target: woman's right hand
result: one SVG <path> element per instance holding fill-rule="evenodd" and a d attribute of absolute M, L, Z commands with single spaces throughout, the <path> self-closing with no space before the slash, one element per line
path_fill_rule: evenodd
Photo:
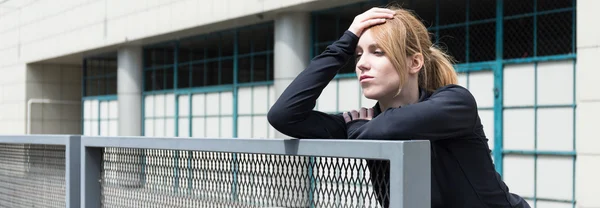
<path fill-rule="evenodd" d="M 358 37 L 361 36 L 365 29 L 375 25 L 384 23 L 388 19 L 393 18 L 395 11 L 388 9 L 384 8 L 380 8 L 374 7 L 361 14 L 357 15 L 354 19 L 351 25 L 348 30 L 353 33 Z"/>

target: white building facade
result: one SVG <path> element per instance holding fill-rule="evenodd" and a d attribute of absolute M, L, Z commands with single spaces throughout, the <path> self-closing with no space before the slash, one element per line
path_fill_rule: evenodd
<path fill-rule="evenodd" d="M 266 117 L 269 108 L 294 77 L 306 67 L 309 60 L 342 35 L 356 15 L 372 7 L 396 3 L 414 11 L 421 17 L 438 43 L 457 59 L 456 68 L 460 75 L 460 83 L 475 95 L 496 166 L 513 192 L 525 197 L 536 207 L 600 207 L 600 198 L 595 188 L 600 186 L 600 141 L 595 131 L 600 119 L 600 93 L 595 92 L 594 85 L 600 76 L 593 63 L 600 54 L 600 29 L 593 21 L 600 16 L 594 9 L 600 7 L 600 2 L 593 0 L 454 1 L 418 0 L 391 1 L 291 0 L 129 0 L 66 0 L 59 3 L 47 0 L 0 1 L 0 74 L 0 123 L 0 134 L 70 134 L 124 136 L 238 138 L 284 138 L 268 124 Z M 353 71 L 353 64 L 348 64 L 322 93 L 315 109 L 332 113 L 373 106 L 374 102 L 363 97 Z"/>

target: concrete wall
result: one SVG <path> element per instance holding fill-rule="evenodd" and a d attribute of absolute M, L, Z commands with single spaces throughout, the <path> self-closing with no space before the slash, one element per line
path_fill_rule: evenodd
<path fill-rule="evenodd" d="M 211 0 L 155 0 L 151 1 L 137 0 L 126 1 L 114 0 L 64 0 L 59 4 L 50 0 L 25 0 L 21 1 L 7 1 L 0 4 L 0 73 L 7 76 L 0 77 L 0 126 L 0 133 L 11 133 L 20 134 L 26 132 L 25 117 L 25 104 L 31 91 L 39 90 L 26 84 L 27 64 L 40 63 L 80 64 L 83 57 L 90 54 L 114 50 L 119 46 L 133 42 L 140 44 L 150 43 L 214 31 L 274 19 L 277 13 L 289 10 L 309 10 L 354 2 L 358 0 L 346 1 L 339 0 L 329 1 L 303 0 L 237 0 L 233 1 Z"/>
<path fill-rule="evenodd" d="M 600 138 L 598 130 L 598 125 L 600 122 L 600 94 L 597 89 L 600 73 L 598 69 L 598 58 L 600 55 L 600 27 L 595 26 L 593 19 L 597 19 L 599 15 L 595 8 L 600 7 L 600 2 L 592 0 L 581 0 L 577 2 L 577 60 L 577 112 L 576 123 L 577 143 L 576 147 L 577 151 L 576 176 L 576 196 L 579 207 L 600 207 L 600 200 L 598 188 L 600 185 L 600 165 Z"/>
<path fill-rule="evenodd" d="M 33 64 L 27 66 L 27 78 L 26 85 L 27 87 L 25 111 L 27 111 L 27 107 L 30 106 L 30 119 L 31 123 L 30 128 L 30 133 L 35 134 L 79 134 L 81 131 L 81 85 L 82 67 L 78 65 L 38 64 Z"/>

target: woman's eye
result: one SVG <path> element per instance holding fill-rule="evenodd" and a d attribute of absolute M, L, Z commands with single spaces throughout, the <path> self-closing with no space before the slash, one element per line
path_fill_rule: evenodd
<path fill-rule="evenodd" d="M 382 51 L 377 51 L 373 52 L 374 54 L 380 56 L 380 55 L 384 55 L 384 52 Z"/>

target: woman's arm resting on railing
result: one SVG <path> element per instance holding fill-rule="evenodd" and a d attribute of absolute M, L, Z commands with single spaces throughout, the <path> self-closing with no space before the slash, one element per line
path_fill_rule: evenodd
<path fill-rule="evenodd" d="M 346 125 L 341 115 L 333 115 L 313 110 L 317 99 L 328 84 L 335 76 L 340 68 L 348 62 L 354 53 L 358 39 L 353 33 L 346 31 L 341 38 L 328 47 L 324 52 L 313 59 L 305 70 L 300 73 L 285 90 L 268 112 L 268 119 L 271 125 L 279 131 L 289 136 L 299 138 L 329 138 L 338 139 L 347 138 L 346 131 Z"/>

